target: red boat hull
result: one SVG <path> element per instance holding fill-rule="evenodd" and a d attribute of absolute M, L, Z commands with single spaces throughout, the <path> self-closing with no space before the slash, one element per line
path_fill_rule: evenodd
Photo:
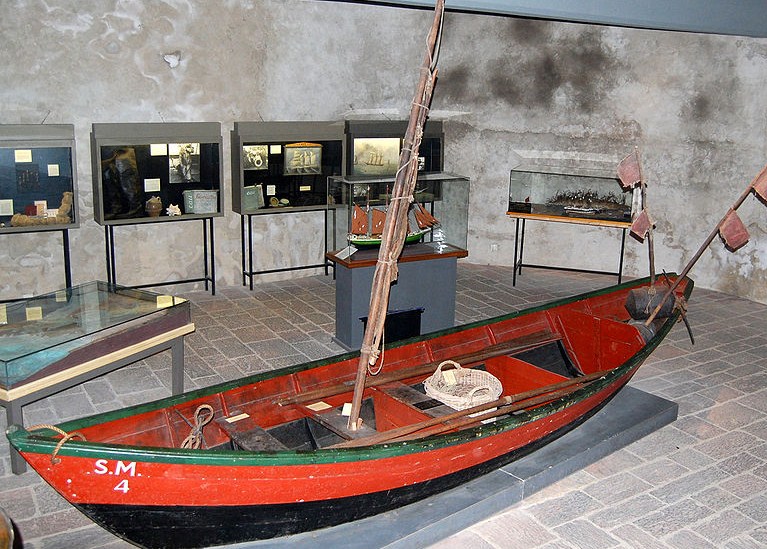
<path fill-rule="evenodd" d="M 101 459 L 65 458 L 54 467 L 39 454 L 25 456 L 35 468 L 49 468 L 47 479 L 64 488 L 62 493 L 86 515 L 120 537 L 145 547 L 189 548 L 204 547 L 285 536 L 332 526 L 361 519 L 404 506 L 453 488 L 527 455 L 576 427 L 603 407 L 623 385 L 615 384 L 585 401 L 518 430 L 438 450 L 385 459 L 362 461 L 311 466 L 279 467 L 169 465 L 164 463 L 141 462 L 115 463 Z M 126 503 L 114 504 L 116 487 L 126 480 Z M 257 505 L 243 505 L 242 501 L 257 501 Z"/>

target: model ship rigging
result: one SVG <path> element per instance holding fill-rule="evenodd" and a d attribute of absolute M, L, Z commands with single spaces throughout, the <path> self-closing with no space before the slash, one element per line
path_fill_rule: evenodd
<path fill-rule="evenodd" d="M 370 314 L 361 351 L 263 373 L 153 402 L 51 426 L 9 429 L 8 439 L 40 475 L 71 503 L 114 534 L 143 547 L 200 547 L 277 537 L 353 521 L 414 502 L 463 483 L 533 451 L 582 423 L 599 410 L 625 385 L 680 318 L 694 285 L 688 277 L 669 275 L 663 298 L 657 302 L 654 276 L 498 317 L 392 344 L 380 353 L 390 283 L 396 279 L 396 262 L 406 238 L 408 212 L 416 178 L 418 146 L 431 97 L 444 2 L 437 0 L 435 17 L 386 221 L 371 296 Z M 500 395 L 451 407 L 426 395 L 424 387 L 439 373 L 443 387 L 461 382 L 456 363 L 464 370 L 486 374 L 499 381 Z M 661 308 L 651 316 L 627 306 L 630 295 L 649 295 Z M 767 198 L 767 167 L 746 190 Z M 732 237 L 722 224 L 718 235 Z M 725 217 L 732 222 L 735 205 Z"/>

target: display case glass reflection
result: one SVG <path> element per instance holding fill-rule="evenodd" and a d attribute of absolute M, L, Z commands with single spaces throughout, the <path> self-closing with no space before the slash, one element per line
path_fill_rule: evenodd
<path fill-rule="evenodd" d="M 250 213 L 258 210 L 273 211 L 285 208 L 322 206 L 326 205 L 326 187 L 327 177 L 340 174 L 342 162 L 342 140 L 319 140 L 310 142 L 289 142 L 243 143 L 241 152 L 242 178 L 242 213 Z"/>
<path fill-rule="evenodd" d="M 75 189 L 76 181 L 74 151 L 74 128 L 70 125 L 0 125 L 0 230 L 19 232 L 65 228 L 77 226 Z"/>
<path fill-rule="evenodd" d="M 509 191 L 509 212 L 610 221 L 631 222 L 633 210 L 637 208 L 632 191 L 624 192 L 616 177 L 591 174 L 578 174 L 539 170 L 515 169 L 511 171 Z"/>
<path fill-rule="evenodd" d="M 180 298 L 112 285 L 102 282 L 90 282 L 82 285 L 23 300 L 0 304 L 0 388 L 9 389 L 61 370 L 74 363 L 89 358 L 83 354 L 90 352 L 94 358 L 110 351 L 109 338 L 124 338 L 123 329 L 141 326 L 141 330 L 132 332 L 146 338 L 153 335 L 152 331 L 168 330 L 190 323 L 189 303 Z M 103 344 L 105 349 L 85 349 Z M 122 340 L 123 347 L 132 342 Z"/>
<path fill-rule="evenodd" d="M 187 142 L 183 143 L 156 143 L 113 145 L 102 145 L 99 150 L 102 209 L 104 221 L 124 219 L 129 220 L 147 217 L 166 216 L 171 205 L 178 208 L 177 214 L 214 214 L 220 211 L 218 200 L 207 202 L 204 211 L 198 208 L 191 211 L 185 198 L 192 191 L 211 191 L 217 193 L 220 188 L 220 148 L 218 143 Z M 160 210 L 153 208 L 151 203 L 159 203 Z"/>

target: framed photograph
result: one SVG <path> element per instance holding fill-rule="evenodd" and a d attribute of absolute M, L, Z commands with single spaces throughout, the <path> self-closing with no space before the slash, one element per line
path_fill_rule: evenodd
<path fill-rule="evenodd" d="M 400 138 L 396 137 L 392 138 L 387 137 L 383 138 L 353 138 L 353 155 L 352 175 L 359 175 L 382 176 L 396 174 L 399 160 L 400 146 Z"/>
<path fill-rule="evenodd" d="M 170 183 L 200 183 L 200 143 L 173 143 L 168 145 Z"/>
<path fill-rule="evenodd" d="M 268 170 L 268 145 L 244 145 L 242 148 L 242 162 L 244 170 Z"/>
<path fill-rule="evenodd" d="M 302 142 L 301 143 L 287 144 L 284 148 L 285 152 L 284 159 L 283 175 L 321 174 L 321 164 L 322 146 L 318 144 Z"/>

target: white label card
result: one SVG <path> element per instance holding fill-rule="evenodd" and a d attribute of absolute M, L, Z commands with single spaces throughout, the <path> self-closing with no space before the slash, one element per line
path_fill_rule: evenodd
<path fill-rule="evenodd" d="M 40 320 L 43 318 L 42 307 L 38 306 L 33 307 L 28 307 L 25 309 L 26 315 L 26 321 Z"/>
<path fill-rule="evenodd" d="M 32 162 L 32 149 L 17 149 L 14 152 L 15 163 L 28 163 Z"/>
<path fill-rule="evenodd" d="M 281 154 L 282 150 L 282 146 L 280 145 L 270 145 L 270 146 L 269 150 L 270 154 Z"/>
<path fill-rule="evenodd" d="M 160 178 L 153 178 L 149 179 L 144 179 L 144 192 L 160 192 L 160 185 L 161 181 Z"/>
<path fill-rule="evenodd" d="M 47 166 L 48 176 L 51 177 L 58 177 L 60 174 L 60 169 L 58 164 L 48 164 Z"/>
<path fill-rule="evenodd" d="M 343 406 L 341 414 L 342 416 L 349 417 L 351 414 L 352 404 L 350 403 L 344 403 Z"/>
<path fill-rule="evenodd" d="M 156 304 L 157 308 L 165 308 L 173 306 L 174 302 L 173 296 L 167 295 L 159 295 L 156 299 Z"/>
<path fill-rule="evenodd" d="M 166 156 L 168 152 L 167 144 L 150 144 L 150 156 Z"/>
<path fill-rule="evenodd" d="M 268 196 L 272 196 L 276 194 L 276 185 L 267 185 L 267 189 L 266 193 Z"/>

